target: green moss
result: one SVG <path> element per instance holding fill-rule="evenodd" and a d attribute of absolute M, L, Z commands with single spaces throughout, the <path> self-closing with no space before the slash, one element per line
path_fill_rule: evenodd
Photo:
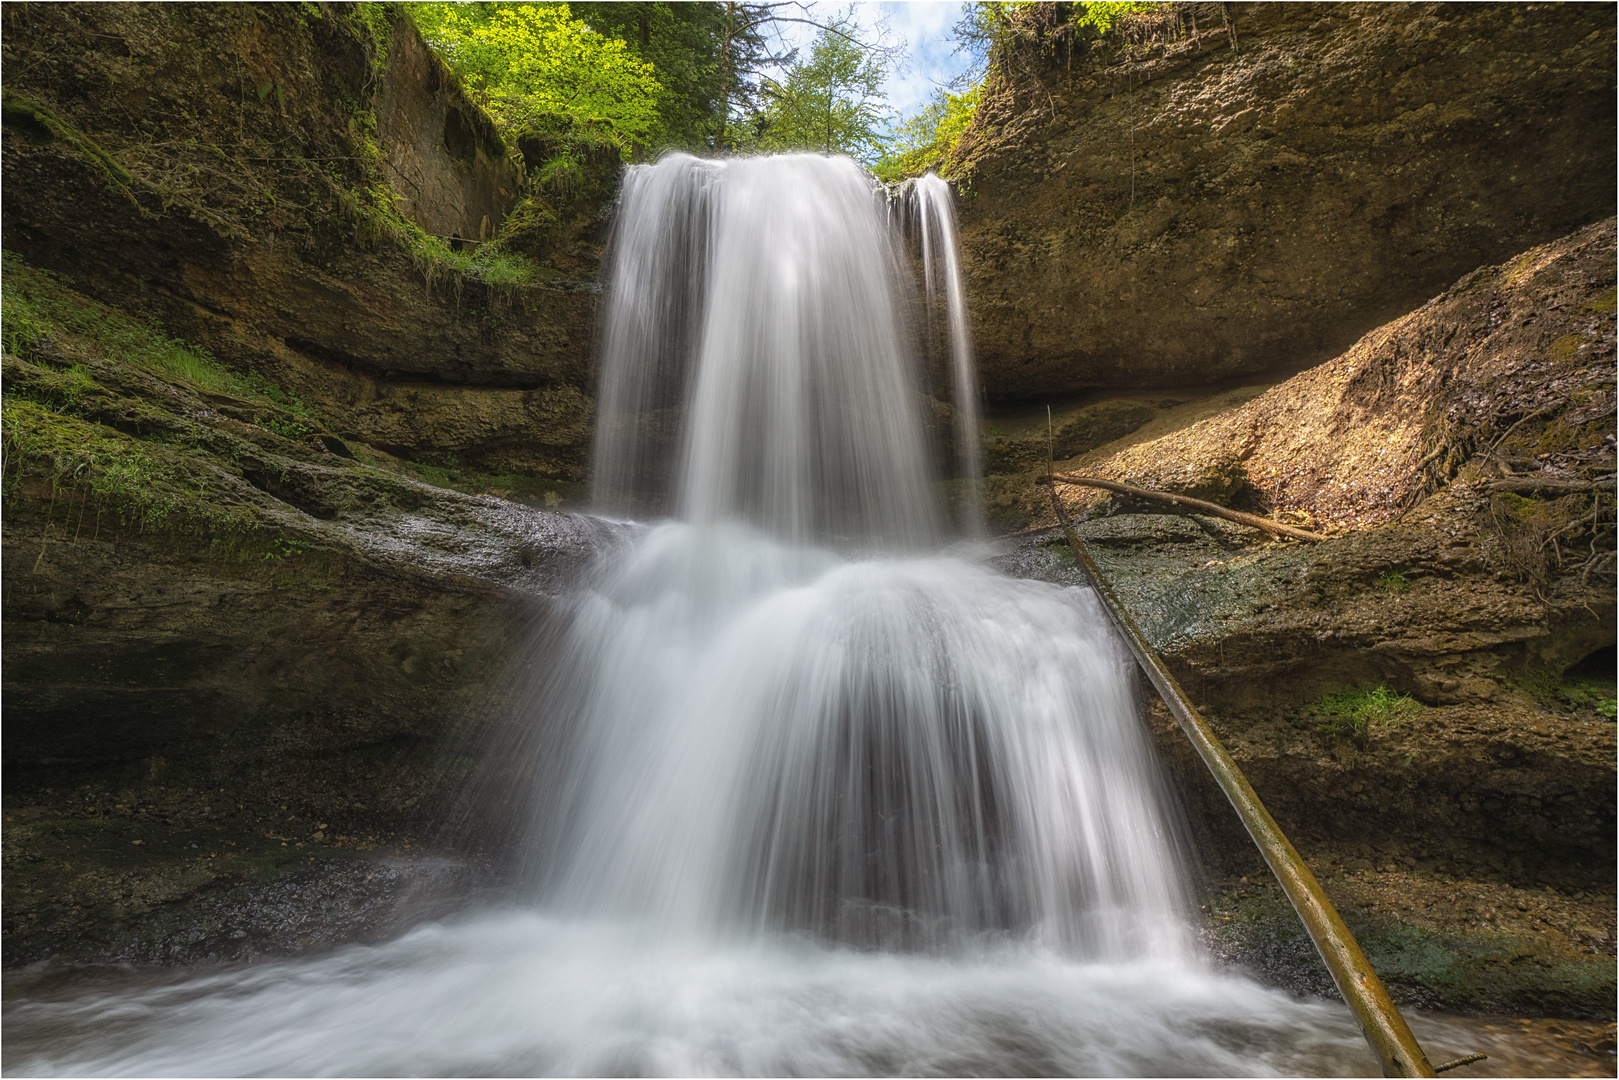
<path fill-rule="evenodd" d="M 64 279 L 26 264 L 12 252 L 0 253 L 4 274 L 0 282 L 0 301 L 3 305 L 5 351 L 18 356 L 30 356 L 46 339 L 82 349 L 116 362 L 134 365 L 204 391 L 268 403 L 293 415 L 294 420 L 264 418 L 259 423 L 287 437 L 299 439 L 320 425 L 314 413 L 297 397 L 255 372 L 238 372 L 225 367 L 206 349 L 169 337 L 156 322 L 139 320 L 75 293 Z M 50 392 L 44 398 L 71 413 L 83 394 L 97 388 L 81 367 L 74 367 L 60 393 Z"/>
<path fill-rule="evenodd" d="M 348 15 L 372 46 L 372 70 L 379 75 L 386 70 L 389 52 L 395 27 L 399 20 L 407 17 L 399 4 L 373 1 L 353 4 Z"/>
<path fill-rule="evenodd" d="M 1580 425 L 1570 425 L 1561 416 L 1545 424 L 1531 445 L 1529 453 L 1537 455 L 1600 445 L 1603 437 L 1611 427 L 1611 421 L 1607 418 Z"/>
<path fill-rule="evenodd" d="M 4 494 L 11 498 L 28 479 L 41 481 L 48 487 L 51 506 L 64 494 L 63 511 L 69 513 L 71 496 L 83 496 L 127 525 L 179 532 L 219 535 L 244 531 L 254 523 L 249 507 L 221 505 L 210 494 L 214 479 L 204 464 L 161 444 L 132 437 L 105 426 L 58 411 L 43 403 L 9 394 L 0 404 L 0 439 L 4 452 Z"/>
<path fill-rule="evenodd" d="M 1542 517 L 1547 508 L 1547 504 L 1539 500 L 1510 492 L 1499 492 L 1494 496 L 1505 510 L 1514 516 L 1527 521 Z"/>
<path fill-rule="evenodd" d="M 392 467 L 406 476 L 433 486 L 475 495 L 489 495 L 534 506 L 553 508 L 582 502 L 585 490 L 584 483 L 509 471 L 495 473 L 463 465 L 452 454 L 446 456 L 442 464 L 415 462 L 395 462 Z M 377 476 L 388 476 L 386 472 L 376 470 Z M 406 489 L 399 485 L 400 495 L 406 494 Z"/>
<path fill-rule="evenodd" d="M 130 187 L 135 180 L 122 166 L 82 132 L 61 119 L 35 99 L 0 87 L 0 115 L 6 125 L 45 134 L 54 139 L 68 143 L 99 168 L 113 184 L 134 200 Z"/>
<path fill-rule="evenodd" d="M 1530 935 L 1503 933 L 1455 933 L 1420 928 L 1346 905 L 1340 912 L 1372 965 L 1398 1003 L 1472 1011 L 1509 1011 L 1533 1015 L 1592 1016 L 1611 1015 L 1614 989 L 1614 962 L 1605 956 L 1581 956 Z M 1283 973 L 1296 990 L 1331 994 L 1331 979 L 1296 915 L 1277 890 L 1266 889 L 1254 894 L 1227 894 L 1214 898 L 1222 913 L 1210 927 L 1220 950 L 1247 959 L 1268 972 Z"/>
<path fill-rule="evenodd" d="M 1547 352 L 1553 360 L 1564 360 L 1574 355 L 1583 342 L 1580 335 L 1565 335 L 1554 342 Z"/>
<path fill-rule="evenodd" d="M 1582 311 L 1589 313 L 1613 313 L 1619 305 L 1619 289 L 1610 287 L 1597 297 L 1583 305 Z"/>
<path fill-rule="evenodd" d="M 447 283 L 459 295 L 461 281 L 474 281 L 498 291 L 513 289 L 555 276 L 528 257 L 497 243 L 474 244 L 455 251 L 449 240 L 429 234 L 398 210 L 398 196 L 380 182 L 363 190 L 344 191 L 340 202 L 355 224 L 358 237 L 369 243 L 387 243 L 410 255 L 418 271 L 422 273 L 430 290 L 437 283 Z"/>
<path fill-rule="evenodd" d="M 1579 712 L 1595 712 L 1598 716 L 1615 716 L 1615 684 L 1611 681 L 1580 675 L 1570 675 L 1542 664 L 1532 664 L 1507 677 L 1507 682 L 1519 690 L 1536 698 L 1544 705 Z"/>

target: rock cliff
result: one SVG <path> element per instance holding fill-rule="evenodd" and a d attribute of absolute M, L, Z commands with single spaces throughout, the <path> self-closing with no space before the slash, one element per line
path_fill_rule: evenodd
<path fill-rule="evenodd" d="M 256 371 L 304 398 L 339 436 L 403 457 L 579 481 L 589 434 L 595 268 L 536 269 L 519 283 L 473 257 L 477 241 L 496 236 L 525 179 L 488 121 L 423 45 L 414 28 L 381 5 L 40 5 L 9 8 L 4 16 L 7 69 L 4 144 L 6 247 L 69 277 L 89 295 L 150 316 L 235 369 Z"/>
<path fill-rule="evenodd" d="M 1155 505 L 1059 484 L 1084 539 L 1126 606 L 1208 717 L 1278 821 L 1317 869 L 1399 996 L 1413 1003 L 1601 1017 L 1610 1013 L 1614 974 L 1614 611 L 1615 226 L 1612 218 L 1464 277 L 1420 308 L 1368 334 L 1342 355 L 1176 431 L 1157 431 L 1173 408 L 1135 433 L 1058 463 L 1058 469 L 1239 504 L 1334 533 L 1322 544 L 1279 543 L 1213 518 L 1167 516 Z M 1209 933 L 1234 955 L 1303 990 L 1329 992 L 1279 898 L 1244 882 L 1221 898 Z M 1161 707 L 1152 714 L 1161 745 L 1213 853 L 1256 881 L 1264 873 L 1221 796 Z M 1011 569 L 1074 582 L 1062 546 L 1014 555 Z M 1051 506 L 1040 467 L 1022 475 L 1030 508 Z"/>
<path fill-rule="evenodd" d="M 395 469 L 368 464 L 275 386 L 234 376 L 183 345 L 11 258 L 6 261 L 3 560 L 6 725 L 5 962 L 52 957 L 189 961 L 247 956 L 385 933 L 421 880 L 465 893 L 472 867 L 415 868 L 408 853 L 433 837 L 458 786 L 483 750 L 469 732 L 493 714 L 506 666 L 557 596 L 617 533 L 605 523 L 427 485 Z"/>
<path fill-rule="evenodd" d="M 1106 387 L 1186 387 L 1259 371 L 1302 368 L 1335 356 L 1372 328 L 1415 308 L 1462 275 L 1609 215 L 1615 206 L 1615 29 L 1611 9 L 1597 5 L 1192 3 L 1168 40 L 1127 46 L 1101 43 L 1071 54 L 1048 40 L 1020 46 L 963 145 L 973 171 L 961 214 L 981 381 L 991 398 L 1012 399 Z"/>

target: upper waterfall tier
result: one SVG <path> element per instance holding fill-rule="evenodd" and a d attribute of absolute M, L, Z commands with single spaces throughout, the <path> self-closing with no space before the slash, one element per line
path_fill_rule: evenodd
<path fill-rule="evenodd" d="M 787 541 L 912 548 L 938 542 L 944 529 L 927 481 L 937 478 L 922 409 L 932 406 L 919 374 L 917 334 L 904 314 L 918 297 L 904 249 L 880 191 L 851 159 L 801 155 L 715 161 L 674 154 L 628 171 L 610 253 L 599 394 L 593 497 L 604 511 L 671 513 L 694 523 L 744 521 Z M 948 343 L 957 443 L 968 445 L 976 439 L 976 411 L 948 191 L 941 183 L 912 189 L 923 252 L 927 322 L 933 324 L 934 293 L 944 293 L 940 337 Z"/>

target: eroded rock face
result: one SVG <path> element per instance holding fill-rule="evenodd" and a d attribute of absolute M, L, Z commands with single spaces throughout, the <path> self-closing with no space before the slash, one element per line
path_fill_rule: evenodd
<path fill-rule="evenodd" d="M 47 4 L 5 12 L 5 49 L 9 69 L 4 144 L 6 246 L 108 303 L 158 318 L 169 332 L 299 394 L 339 435 L 402 456 L 577 481 L 584 477 L 595 319 L 594 266 L 578 265 L 536 285 L 490 286 L 414 253 L 383 206 L 396 194 L 426 232 L 475 240 L 499 226 L 522 178 L 484 120 L 409 28 L 340 4 L 318 16 L 286 6 L 121 4 L 92 7 Z"/>
<path fill-rule="evenodd" d="M 63 440 L 123 426 L 138 434 L 101 452 L 143 454 L 143 481 L 171 488 L 168 513 L 148 522 L 38 469 L 50 458 L 18 462 L 4 521 L 8 771 L 81 771 L 158 759 L 209 771 L 284 753 L 307 758 L 400 738 L 436 739 L 476 711 L 511 642 L 616 534 L 606 523 L 428 486 L 233 418 L 187 387 L 132 368 L 79 357 L 91 388 L 74 412 L 14 422 L 59 425 Z M 46 367 L 7 357 L 8 392 L 24 395 L 50 376 Z"/>
<path fill-rule="evenodd" d="M 388 69 L 377 90 L 376 110 L 379 141 L 385 157 L 384 170 L 392 187 L 401 197 L 401 208 L 430 234 L 473 243 L 493 239 L 516 198 L 524 176 L 506 156 L 506 149 L 492 123 L 467 100 L 408 20 L 399 20 L 393 27 L 388 46 Z"/>
<path fill-rule="evenodd" d="M 1338 528 L 1389 523 L 1472 460 L 1486 482 L 1516 480 L 1573 495 L 1612 467 L 1615 359 L 1615 222 L 1611 218 L 1493 267 L 1481 267 L 1414 311 L 1372 331 L 1341 355 L 1278 385 L 1248 403 L 1177 433 L 1121 450 L 1092 471 L 1149 488 L 1183 490 L 1189 478 L 1222 473 L 1236 476 L 1234 498 L 1257 509 L 1305 514 L 1318 525 Z"/>
<path fill-rule="evenodd" d="M 1339 353 L 1372 328 L 1413 309 L 1463 274 L 1611 214 L 1615 203 L 1614 25 L 1608 9 L 1595 6 L 1312 4 L 1200 5 L 1199 34 L 1176 43 L 1138 47 L 1134 54 L 1027 60 L 1038 79 L 1021 74 L 986 109 L 970 196 L 961 203 L 962 230 L 981 380 L 995 398 L 1024 398 L 1096 387 L 1185 387 L 1244 373 L 1308 366 Z M 1219 19 L 1221 6 L 1230 13 L 1238 49 Z"/>
<path fill-rule="evenodd" d="M 498 713 L 504 690 L 526 649 L 564 591 L 623 531 L 604 522 L 432 487 L 352 458 L 339 438 L 292 424 L 271 405 L 209 392 L 93 353 L 66 333 L 5 357 L 6 502 L 0 537 L 6 666 L 5 962 L 51 958 L 188 962 L 288 952 L 384 935 L 463 900 L 488 869 L 467 852 L 447 852 L 437 830 L 488 747 L 475 734 Z M 418 866 L 422 844 L 434 842 L 443 867 Z"/>

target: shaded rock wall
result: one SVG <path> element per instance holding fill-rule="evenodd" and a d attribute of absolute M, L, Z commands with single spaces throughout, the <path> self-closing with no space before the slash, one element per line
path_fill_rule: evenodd
<path fill-rule="evenodd" d="M 1597 884 L 1609 906 L 1590 933 L 1568 924 L 1564 951 L 1612 950 L 1614 782 L 1613 692 L 1614 606 L 1615 226 L 1612 218 L 1465 277 L 1427 305 L 1368 334 L 1344 355 L 1172 435 L 1078 458 L 1074 470 L 1166 489 L 1194 485 L 1208 476 L 1234 478 L 1258 510 L 1313 519 L 1336 534 L 1320 544 L 1276 543 L 1226 522 L 1164 514 L 1081 487 L 1058 487 L 1071 510 L 1089 516 L 1075 525 L 1123 603 L 1212 722 L 1276 817 L 1296 840 L 1348 859 L 1342 866 L 1444 882 L 1466 877 L 1573 894 Z M 1211 846 L 1228 855 L 1248 848 L 1218 793 L 1164 714 L 1156 722 L 1163 748 L 1201 819 L 1217 823 Z M 1373 691 L 1412 699 L 1395 713 L 1364 705 Z M 1359 729 L 1342 721 L 1346 699 L 1366 707 Z"/>
<path fill-rule="evenodd" d="M 435 841 L 464 780 L 490 752 L 478 734 L 499 721 L 511 674 L 558 596 L 618 532 L 601 522 L 433 487 L 365 461 L 317 421 L 275 405 L 274 389 L 238 379 L 221 392 L 222 369 L 185 368 L 157 348 L 161 335 L 6 259 L 5 460 L 0 544 L 5 716 L 4 959 L 220 960 L 376 937 L 463 898 L 482 873 L 477 857 L 452 867 L 393 867 Z M 548 658 L 527 652 L 529 665 L 542 670 Z"/>
<path fill-rule="evenodd" d="M 1155 641 L 1210 701 L 1259 703 L 1315 694 L 1341 683 L 1389 683 L 1434 703 L 1491 701 L 1517 670 L 1565 671 L 1596 649 L 1614 645 L 1612 504 L 1614 471 L 1615 223 L 1610 219 L 1497 266 L 1477 270 L 1422 308 L 1370 333 L 1342 356 L 1292 378 L 1245 404 L 1165 437 L 1079 462 L 1083 472 L 1165 490 L 1191 485 L 1210 475 L 1236 479 L 1235 501 L 1344 532 L 1329 544 L 1268 550 L 1262 557 L 1219 558 L 1200 565 L 1172 556 L 1151 575 L 1127 575 L 1120 588 Z M 1094 489 L 1062 485 L 1061 496 L 1072 510 L 1093 516 L 1104 551 L 1120 505 Z"/>
<path fill-rule="evenodd" d="M 432 235 L 480 242 L 494 238 L 524 179 L 519 169 L 507 158 L 505 146 L 487 117 L 473 107 L 409 22 L 402 20 L 395 24 L 388 48 L 386 73 L 377 90 L 376 109 L 379 142 L 385 156 L 383 171 L 394 191 L 401 196 L 401 209 Z"/>
<path fill-rule="evenodd" d="M 1615 952 L 1614 495 L 1615 224 L 1611 218 L 1467 276 L 1422 307 L 1369 333 L 1341 356 L 1169 435 L 1094 450 L 1069 462 L 1071 470 L 1166 489 L 1223 487 L 1221 497 L 1333 531 L 1322 544 L 1277 543 L 1225 521 L 1171 514 L 1081 487 L 1058 486 L 1095 561 L 1345 915 L 1397 999 L 1419 1005 L 1591 1017 L 1611 1016 Z M 1206 932 L 1218 953 L 1296 991 L 1331 992 L 1239 822 L 1176 724 L 1146 691 L 1148 720 L 1193 826 L 1195 848 L 1218 888 L 1208 892 Z M 1008 571 L 1076 585 L 1082 581 L 1062 540 L 1005 557 Z M 1034 487 L 1031 499 L 1050 509 L 1050 489 Z"/>
<path fill-rule="evenodd" d="M 1238 48 L 1209 4 L 1195 37 L 1121 52 L 1019 57 L 1012 80 L 987 105 L 965 151 L 977 164 L 960 213 L 981 379 L 991 397 L 1016 398 L 1111 386 L 1189 386 L 1238 374 L 1307 366 L 1335 356 L 1368 330 L 1416 307 L 1462 274 L 1611 214 L 1615 204 L 1614 19 L 1603 5 L 1415 4 L 1258 4 L 1227 4 Z"/>
<path fill-rule="evenodd" d="M 595 314 L 593 268 L 541 273 L 538 285 L 490 286 L 414 249 L 385 209 L 397 193 L 427 231 L 476 236 L 495 226 L 514 189 L 517 173 L 479 115 L 407 27 L 377 31 L 354 5 L 39 5 L 6 9 L 4 53 L 9 72 L 4 136 L 5 244 L 103 300 L 156 317 L 174 335 L 206 347 L 231 366 L 260 372 L 303 397 L 339 435 L 402 455 L 577 480 L 584 474 Z"/>
<path fill-rule="evenodd" d="M 174 381 L 85 354 L 70 354 L 85 389 L 67 413 L 46 408 L 55 353 L 5 361 L 11 435 L 21 440 L 11 463 L 3 527 L 8 777 L 28 788 L 57 775 L 178 769 L 223 777 L 248 764 L 283 768 L 397 740 L 433 742 L 478 713 L 511 643 L 613 534 L 599 522 L 430 487 L 235 418 L 233 409 Z M 106 471 L 122 467 L 168 492 L 160 513 L 107 496 Z M 94 442 L 97 462 L 64 467 L 65 454 Z"/>

